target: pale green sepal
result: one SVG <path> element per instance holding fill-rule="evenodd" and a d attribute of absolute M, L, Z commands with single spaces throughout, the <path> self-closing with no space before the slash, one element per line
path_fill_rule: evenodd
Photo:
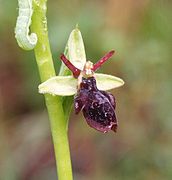
<path fill-rule="evenodd" d="M 84 66 L 86 62 L 86 55 L 83 41 L 81 33 L 79 29 L 77 28 L 75 28 L 71 33 L 69 37 L 68 44 L 67 43 L 68 51 L 69 59 L 74 66 L 81 70 L 83 70 Z"/>
<path fill-rule="evenodd" d="M 44 94 L 48 93 L 49 94 L 53 95 L 66 96 L 70 96 L 76 94 L 77 90 L 77 79 L 73 78 L 73 76 L 56 76 L 54 77 L 53 77 L 44 82 L 38 86 L 39 92 L 39 93 Z"/>
<path fill-rule="evenodd" d="M 76 94 L 77 90 L 77 79 L 73 78 L 73 76 L 56 76 L 51 78 L 39 85 L 39 93 L 44 94 L 48 93 L 49 94 L 63 96 L 70 96 Z M 117 77 L 111 75 L 96 73 L 95 76 L 97 82 L 97 86 L 99 90 L 105 90 L 103 91 L 109 90 L 122 86 L 124 83 L 125 82 L 121 79 Z"/>
<path fill-rule="evenodd" d="M 115 76 L 104 74 L 99 73 L 95 73 L 96 83 L 97 81 L 97 87 L 99 90 L 103 90 L 105 91 L 113 89 L 121 86 L 124 85 L 124 81 L 121 79 Z"/>

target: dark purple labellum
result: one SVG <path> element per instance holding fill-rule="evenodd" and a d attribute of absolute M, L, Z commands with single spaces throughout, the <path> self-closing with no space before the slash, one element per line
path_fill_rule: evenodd
<path fill-rule="evenodd" d="M 79 88 L 76 96 L 75 97 L 74 103 L 75 111 L 76 114 L 82 111 L 85 118 L 88 124 L 88 125 L 97 130 L 105 133 L 109 131 L 110 130 L 112 130 L 116 132 L 117 128 L 117 124 L 118 124 L 115 113 L 115 99 L 112 94 L 111 94 L 107 92 L 98 90 L 96 85 L 96 81 L 94 77 L 90 77 L 86 78 L 82 77 L 82 81 L 80 84 L 80 88 Z"/>

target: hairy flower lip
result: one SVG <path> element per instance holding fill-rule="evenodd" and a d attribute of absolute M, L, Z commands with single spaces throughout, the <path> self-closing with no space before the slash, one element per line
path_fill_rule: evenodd
<path fill-rule="evenodd" d="M 84 78 L 83 76 L 80 87 L 77 92 L 77 94 L 74 99 L 74 106 L 76 114 L 78 114 L 81 110 L 85 118 L 88 125 L 93 128 L 101 132 L 105 133 L 111 130 L 115 132 L 116 132 L 118 122 L 116 117 L 115 110 L 116 105 L 114 96 L 111 94 L 105 91 L 101 91 L 97 88 L 96 84 L 96 80 L 94 77 Z"/>

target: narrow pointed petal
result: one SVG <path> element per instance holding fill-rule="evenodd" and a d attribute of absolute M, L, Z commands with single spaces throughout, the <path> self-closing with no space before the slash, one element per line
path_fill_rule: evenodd
<path fill-rule="evenodd" d="M 61 54 L 60 58 L 63 62 L 72 72 L 74 77 L 77 78 L 80 74 L 81 70 L 80 70 L 73 65 L 66 57 L 64 54 Z"/>
<path fill-rule="evenodd" d="M 110 59 L 115 52 L 113 49 L 112 51 L 111 51 L 108 53 L 103 57 L 95 64 L 94 63 L 93 70 L 94 72 L 98 69 L 109 59 Z"/>

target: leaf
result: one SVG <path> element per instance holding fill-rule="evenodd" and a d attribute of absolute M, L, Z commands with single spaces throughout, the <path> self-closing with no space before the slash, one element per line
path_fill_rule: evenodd
<path fill-rule="evenodd" d="M 43 83 L 39 85 L 39 93 L 45 94 L 46 93 L 53 94 L 51 95 L 69 96 L 76 94 L 77 90 L 77 79 L 73 78 L 73 76 L 57 76 L 49 79 Z M 121 79 L 117 77 L 110 75 L 97 73 L 96 72 L 95 77 L 97 81 L 97 86 L 99 90 L 109 90 L 122 86 L 124 83 L 125 82 Z"/>

